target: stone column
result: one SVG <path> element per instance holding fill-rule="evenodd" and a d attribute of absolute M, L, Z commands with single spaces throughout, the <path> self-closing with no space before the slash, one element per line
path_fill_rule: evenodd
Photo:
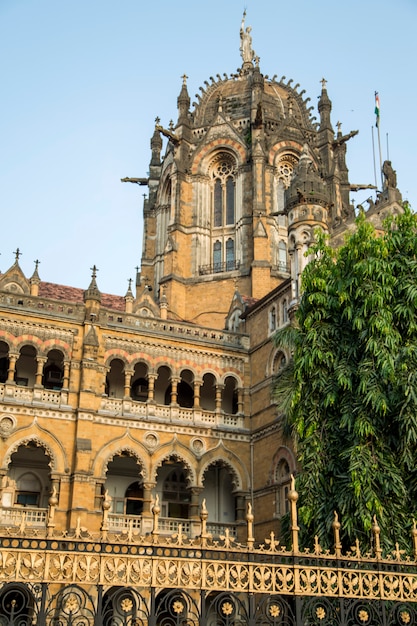
<path fill-rule="evenodd" d="M 37 368 L 35 380 L 35 387 L 42 387 L 42 379 L 44 367 L 47 360 L 47 358 L 45 357 L 37 357 Z"/>
<path fill-rule="evenodd" d="M 70 362 L 68 361 L 64 361 L 63 383 L 63 387 L 62 388 L 66 390 L 69 388 L 69 380 Z"/>
<path fill-rule="evenodd" d="M 148 403 L 154 403 L 155 401 L 154 397 L 155 381 L 157 377 L 157 375 L 153 373 L 149 373 L 147 377 L 148 381 Z"/>
<path fill-rule="evenodd" d="M 11 383 L 13 384 L 15 383 L 14 378 L 16 371 L 16 363 L 19 357 L 19 354 L 13 353 L 9 353 L 9 365 L 7 383 Z"/>
<path fill-rule="evenodd" d="M 222 393 L 224 389 L 224 385 L 222 384 L 217 384 L 215 388 L 216 392 L 215 405 L 215 412 L 217 413 L 221 412 L 222 404 Z"/>
<path fill-rule="evenodd" d="M 131 380 L 134 373 L 133 370 L 129 369 L 125 369 L 124 376 L 125 377 L 124 384 L 124 397 L 125 399 L 129 399 L 131 397 L 130 394 Z"/>
<path fill-rule="evenodd" d="M 177 405 L 177 390 L 178 384 L 180 381 L 180 379 L 176 377 L 171 377 L 171 383 L 172 387 L 171 392 L 171 405 Z"/>
<path fill-rule="evenodd" d="M 243 388 L 239 387 L 238 390 L 238 412 L 239 414 L 243 414 L 244 412 L 244 392 Z"/>
<path fill-rule="evenodd" d="M 203 381 L 200 379 L 195 379 L 193 384 L 194 390 L 194 408 L 200 408 L 200 392 Z"/>

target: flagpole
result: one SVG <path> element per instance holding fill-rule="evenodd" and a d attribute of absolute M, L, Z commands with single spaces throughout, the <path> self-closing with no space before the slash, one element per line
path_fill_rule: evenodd
<path fill-rule="evenodd" d="M 378 131 L 378 144 L 379 152 L 380 166 L 381 178 L 382 188 L 384 182 L 383 178 L 382 163 L 382 152 L 381 148 L 380 129 L 380 105 L 379 96 L 378 92 L 375 91 L 375 108 L 376 120 L 376 124 Z"/>
<path fill-rule="evenodd" d="M 375 184 L 376 190 L 378 187 L 377 181 L 376 166 L 375 150 L 374 133 L 374 128 L 372 125 L 371 129 L 372 133 L 372 144 L 373 160 L 374 174 Z"/>

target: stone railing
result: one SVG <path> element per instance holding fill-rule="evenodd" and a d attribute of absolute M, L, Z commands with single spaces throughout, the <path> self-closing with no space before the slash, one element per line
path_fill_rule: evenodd
<path fill-rule="evenodd" d="M 141 418 L 158 419 L 174 423 L 188 424 L 204 426 L 228 427 L 244 429 L 244 417 L 240 414 L 227 414 L 222 411 L 218 412 L 205 411 L 199 408 L 185 408 L 177 406 L 138 402 L 130 399 L 120 399 L 103 397 L 101 401 L 99 412 L 116 416 L 124 416 L 129 417 L 136 416 Z"/>
<path fill-rule="evenodd" d="M 112 514 L 108 514 L 108 524 L 110 532 L 126 532 L 130 529 L 141 532 L 142 520 L 141 516 L 128 515 Z"/>
<path fill-rule="evenodd" d="M 144 333 L 157 334 L 157 335 L 182 337 L 186 339 L 192 340 L 197 343 L 213 344 L 245 349 L 249 348 L 249 340 L 248 336 L 224 330 L 206 328 L 197 326 L 183 322 L 140 316 L 119 312 L 115 312 L 108 310 L 102 310 L 100 313 L 99 321 L 102 326 L 133 328 L 139 330 Z"/>
<path fill-rule="evenodd" d="M 26 507 L 22 508 L 18 507 L 10 507 L 12 508 L 0 507 L 0 526 L 7 527 L 45 528 L 46 528 L 48 509 L 32 508 Z"/>
<path fill-rule="evenodd" d="M 231 524 L 225 524 L 214 522 L 207 522 L 207 530 L 208 534 L 215 538 L 226 537 L 228 534 L 230 537 L 237 538 L 237 529 L 235 525 Z"/>
<path fill-rule="evenodd" d="M 53 390 L 41 388 L 35 388 L 5 383 L 0 385 L 0 400 L 25 404 L 29 405 L 44 404 L 58 406 L 68 406 L 68 390 Z"/>

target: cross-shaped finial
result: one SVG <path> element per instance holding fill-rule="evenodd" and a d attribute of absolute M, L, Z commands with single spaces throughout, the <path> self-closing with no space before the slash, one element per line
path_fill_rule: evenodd
<path fill-rule="evenodd" d="M 14 253 L 15 255 L 15 261 L 18 262 L 19 258 L 20 257 L 22 253 L 21 253 L 19 248 L 18 247 Z"/>
<path fill-rule="evenodd" d="M 161 120 L 160 119 L 158 115 L 155 119 L 155 124 L 158 125 L 159 125 Z"/>
<path fill-rule="evenodd" d="M 139 266 L 137 266 L 135 268 L 137 274 L 139 271 Z"/>
<path fill-rule="evenodd" d="M 327 80 L 325 78 L 322 78 L 320 82 L 321 82 L 323 90 L 324 89 L 326 88 Z"/>
<path fill-rule="evenodd" d="M 38 268 L 38 264 L 39 266 L 40 262 L 37 258 L 34 262 L 35 264 L 35 272 Z"/>
<path fill-rule="evenodd" d="M 181 77 L 183 81 L 183 85 L 186 85 L 186 82 L 188 78 L 188 76 L 184 73 L 182 77 Z"/>
<path fill-rule="evenodd" d="M 338 131 L 339 134 L 341 132 L 341 128 L 342 124 L 339 120 L 336 124 Z"/>
<path fill-rule="evenodd" d="M 131 290 L 132 280 L 132 278 L 129 278 L 128 281 L 128 289 Z"/>
<path fill-rule="evenodd" d="M 98 270 L 98 269 L 95 264 L 94 264 L 92 268 L 89 269 L 92 271 L 92 278 L 94 279 L 96 278 L 96 274 Z"/>

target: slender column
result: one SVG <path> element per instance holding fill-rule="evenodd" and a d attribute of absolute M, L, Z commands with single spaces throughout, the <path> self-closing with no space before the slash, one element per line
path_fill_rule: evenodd
<path fill-rule="evenodd" d="M 134 371 L 127 368 L 124 373 L 124 397 L 126 398 L 130 398 L 130 390 L 131 382 Z"/>
<path fill-rule="evenodd" d="M 154 400 L 155 382 L 157 375 L 153 373 L 152 374 L 148 374 L 147 378 L 148 380 L 148 401 L 149 403 L 153 403 L 156 401 Z"/>
<path fill-rule="evenodd" d="M 63 383 L 63 389 L 68 389 L 69 387 L 69 380 L 70 362 L 68 361 L 64 361 Z"/>
<path fill-rule="evenodd" d="M 201 379 L 195 379 L 193 384 L 194 390 L 194 408 L 200 408 L 200 393 L 202 384 L 203 384 Z"/>
<path fill-rule="evenodd" d="M 241 522 L 245 520 L 245 497 L 243 493 L 239 492 L 240 493 L 235 493 L 236 501 L 236 520 L 237 522 Z"/>
<path fill-rule="evenodd" d="M 190 487 L 191 498 L 189 514 L 190 519 L 200 519 L 199 508 L 199 503 L 200 495 L 202 491 L 202 487 Z"/>
<path fill-rule="evenodd" d="M 142 516 L 147 517 L 151 517 L 152 515 L 151 507 L 152 501 L 152 490 L 156 487 L 156 483 L 152 482 L 147 483 L 143 483 L 143 505 Z"/>
<path fill-rule="evenodd" d="M 10 383 L 14 383 L 14 378 L 16 371 L 16 363 L 19 357 L 19 354 L 13 353 L 9 353 L 9 365 L 7 382 Z"/>
<path fill-rule="evenodd" d="M 224 385 L 222 384 L 217 384 L 215 388 L 216 392 L 215 405 L 215 410 L 216 412 L 220 412 L 222 407 L 222 393 L 224 389 Z"/>
<path fill-rule="evenodd" d="M 239 414 L 243 414 L 244 410 L 244 391 L 242 387 L 238 388 L 238 412 Z"/>
<path fill-rule="evenodd" d="M 180 379 L 172 376 L 171 381 L 172 388 L 171 391 L 171 404 L 173 405 L 177 405 L 177 392 L 178 384 L 180 381 Z"/>
<path fill-rule="evenodd" d="M 35 380 L 35 387 L 41 387 L 42 385 L 42 379 L 44 367 L 47 360 L 47 358 L 45 357 L 37 357 L 37 368 Z"/>

